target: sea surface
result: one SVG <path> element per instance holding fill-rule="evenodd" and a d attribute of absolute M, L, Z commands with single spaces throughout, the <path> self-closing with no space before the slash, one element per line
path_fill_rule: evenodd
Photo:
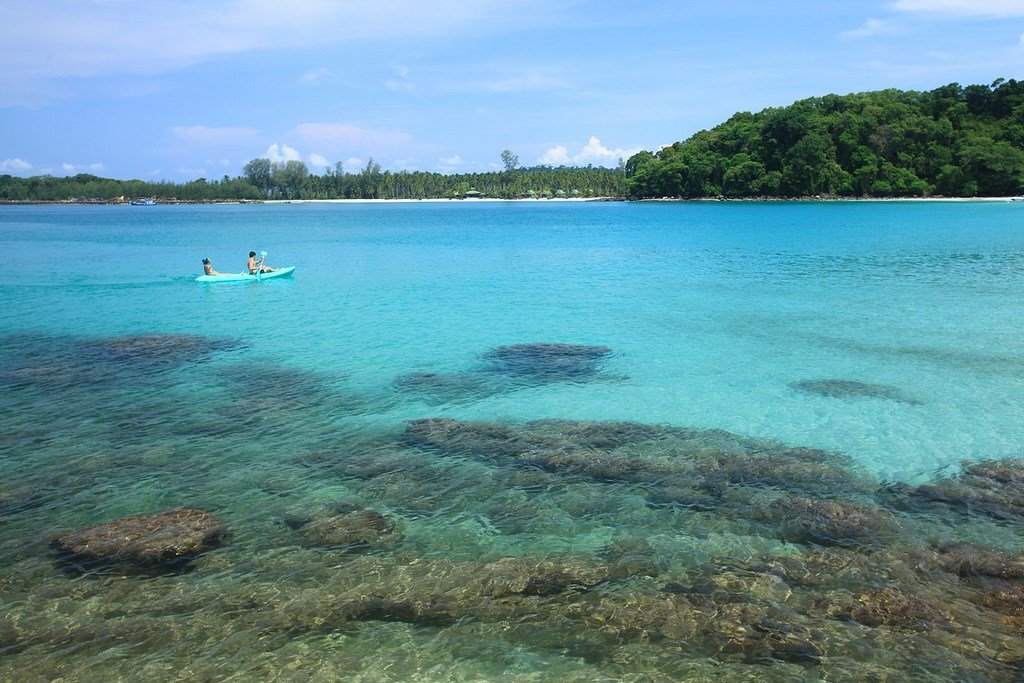
<path fill-rule="evenodd" d="M 1024 206 L 1006 203 L 630 203 L 461 202 L 457 203 L 0 207 L 0 680 L 587 680 L 1019 680 L 1024 674 L 1024 586 L 1019 585 L 1024 517 L 1024 426 Z M 52 540 L 82 527 L 182 507 L 203 509 L 223 520 L 231 534 L 184 565 L 140 567 L 124 558 L 87 563 L 57 553 Z M 240 272 L 249 250 L 267 251 L 270 266 L 296 265 L 294 276 L 257 283 L 196 284 L 204 256 L 221 272 Z M 979 554 L 993 552 L 990 571 L 965 571 L 957 558 Z M 965 463 L 1007 460 L 998 473 L 961 473 Z"/>

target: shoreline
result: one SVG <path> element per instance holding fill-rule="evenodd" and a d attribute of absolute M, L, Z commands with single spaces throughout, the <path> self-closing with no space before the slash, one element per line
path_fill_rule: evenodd
<path fill-rule="evenodd" d="M 959 203 L 1001 203 L 1024 202 L 1020 197 L 1011 196 L 1001 197 L 814 197 L 750 197 L 728 198 L 724 197 L 678 198 L 670 197 L 635 199 L 619 197 L 523 198 L 510 199 L 502 198 L 478 198 L 466 199 L 444 198 L 424 198 L 368 199 L 356 198 L 334 199 L 289 199 L 189 200 L 175 199 L 157 200 L 155 205 L 173 205 L 312 204 L 451 203 L 578 203 L 601 202 L 672 203 L 850 203 L 856 202 Z M 87 200 L 0 200 L 0 206 L 130 206 L 128 202 L 112 200 L 91 199 Z"/>

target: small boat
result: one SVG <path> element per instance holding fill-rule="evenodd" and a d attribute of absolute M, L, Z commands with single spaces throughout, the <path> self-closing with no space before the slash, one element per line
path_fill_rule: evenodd
<path fill-rule="evenodd" d="M 1024 197 L 1012 197 L 1008 200 L 1011 202 L 1024 202 Z"/>
<path fill-rule="evenodd" d="M 195 281 L 199 283 L 244 282 L 257 282 L 291 275 L 295 268 L 294 266 L 279 268 L 272 272 L 255 275 L 249 274 L 245 274 L 203 275 L 197 277 Z"/>
<path fill-rule="evenodd" d="M 138 200 L 131 200 L 130 203 L 131 206 L 151 206 L 156 204 L 155 199 L 140 199 Z"/>

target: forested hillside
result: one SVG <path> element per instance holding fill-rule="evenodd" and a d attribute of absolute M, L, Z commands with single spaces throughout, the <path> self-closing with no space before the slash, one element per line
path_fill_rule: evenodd
<path fill-rule="evenodd" d="M 952 84 L 927 92 L 891 90 L 805 99 L 785 107 L 768 109 L 756 114 L 738 113 L 722 124 L 653 153 L 641 152 L 627 160 L 627 193 L 634 198 L 662 197 L 851 196 L 892 197 L 933 196 L 1003 196 L 1020 194 L 1024 188 L 1024 82 L 999 80 L 989 86 Z"/>

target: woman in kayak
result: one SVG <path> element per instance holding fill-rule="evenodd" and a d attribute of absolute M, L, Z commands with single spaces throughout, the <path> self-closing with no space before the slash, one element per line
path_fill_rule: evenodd
<path fill-rule="evenodd" d="M 263 257 L 258 262 L 256 259 L 256 251 L 250 251 L 247 266 L 248 272 L 253 275 L 260 273 L 274 272 L 275 269 L 263 265 Z"/>
<path fill-rule="evenodd" d="M 203 258 L 202 261 L 205 275 L 210 276 L 218 276 L 223 275 L 217 271 L 213 269 L 212 264 L 209 258 Z"/>

